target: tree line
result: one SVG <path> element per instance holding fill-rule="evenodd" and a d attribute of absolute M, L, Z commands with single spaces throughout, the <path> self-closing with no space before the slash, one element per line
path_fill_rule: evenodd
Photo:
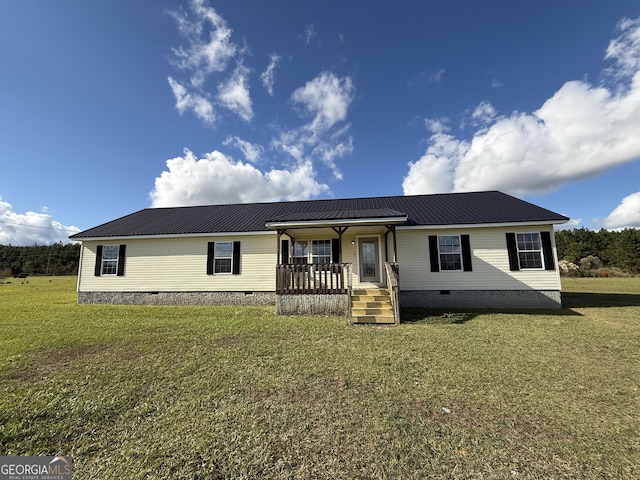
<path fill-rule="evenodd" d="M 19 246 L 0 245 L 0 277 L 21 277 L 35 275 L 76 275 L 78 271 L 80 244 L 68 244 L 57 243 L 50 245 Z"/>
<path fill-rule="evenodd" d="M 619 231 L 611 231 L 603 229 L 595 231 L 584 228 L 557 231 L 555 235 L 559 261 L 569 262 L 560 266 L 562 271 L 576 275 L 589 276 L 611 276 L 640 275 L 640 229 L 626 229 Z M 567 272 L 566 267 L 572 271 Z"/>

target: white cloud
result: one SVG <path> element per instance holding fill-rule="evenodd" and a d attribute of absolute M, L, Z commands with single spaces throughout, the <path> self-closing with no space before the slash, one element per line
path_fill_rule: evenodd
<path fill-rule="evenodd" d="M 309 24 L 305 26 L 305 31 L 303 35 L 303 39 L 304 39 L 306 44 L 308 45 L 316 36 L 317 38 L 317 32 L 316 32 L 313 24 Z"/>
<path fill-rule="evenodd" d="M 554 226 L 555 230 L 572 230 L 578 228 L 579 226 L 582 222 L 582 218 L 579 218 L 575 219 L 571 218 L 570 220 L 563 224 L 558 224 Z"/>
<path fill-rule="evenodd" d="M 291 99 L 294 104 L 302 107 L 302 114 L 309 117 L 309 121 L 301 127 L 284 131 L 277 137 L 273 139 L 271 144 L 272 148 L 288 154 L 298 162 L 320 160 L 332 170 L 335 178 L 341 179 L 342 175 L 334 161 L 349 154 L 353 151 L 353 139 L 348 133 L 350 125 L 342 123 L 347 119 L 348 111 L 353 101 L 355 88 L 350 77 L 339 78 L 332 73 L 323 72 L 315 78 L 293 92 Z"/>
<path fill-rule="evenodd" d="M 411 162 L 409 171 L 403 182 L 404 193 L 409 194 L 499 189 L 517 195 L 548 192 L 563 184 L 594 175 L 614 166 L 640 159 L 640 136 L 637 129 L 640 124 L 640 72 L 635 72 L 628 85 L 614 85 L 612 89 L 591 85 L 584 81 L 571 81 L 566 83 L 534 113 L 514 113 L 507 117 L 498 116 L 481 125 L 470 140 L 460 139 L 452 135 L 436 132 L 431 135 L 425 154 L 415 162 Z M 618 59 L 620 70 L 635 65 L 626 55 L 630 51 L 639 56 L 640 21 L 629 21 L 620 25 L 623 31 L 609 57 Z"/>
<path fill-rule="evenodd" d="M 441 131 L 432 134 L 427 151 L 417 162 L 410 164 L 410 169 L 403 182 L 403 190 L 406 195 L 425 193 L 444 193 L 453 191 L 454 170 L 453 172 L 450 158 L 461 158 L 468 148 L 467 144 L 456 139 L 451 135 Z M 436 126 L 443 127 L 438 122 Z"/>
<path fill-rule="evenodd" d="M 328 191 L 328 186 L 317 182 L 315 178 L 316 174 L 310 162 L 301 163 L 288 170 L 284 169 L 273 169 L 264 173 L 250 164 L 239 161 L 235 161 L 218 151 L 209 152 L 199 159 L 190 151 L 185 149 L 184 156 L 166 160 L 167 169 L 155 180 L 155 188 L 150 194 L 153 207 L 181 206 L 228 203 L 241 203 L 307 199 Z"/>
<path fill-rule="evenodd" d="M 56 243 L 58 242 L 69 243 L 69 236 L 80 231 L 80 229 L 74 226 L 64 226 L 60 222 L 56 221 L 47 213 L 38 213 L 29 211 L 25 213 L 16 213 L 8 202 L 3 201 L 0 196 L 0 245 L 4 245 L 27 246 L 37 244 L 43 245 Z"/>
<path fill-rule="evenodd" d="M 604 222 L 606 228 L 612 229 L 635 228 L 640 228 L 640 192 L 637 192 L 624 198 L 621 202 L 609 215 Z"/>
<path fill-rule="evenodd" d="M 271 54 L 269 63 L 267 67 L 260 77 L 262 81 L 265 88 L 271 97 L 273 95 L 273 89 L 275 82 L 275 70 L 280 60 L 280 56 L 276 54 Z"/>
<path fill-rule="evenodd" d="M 254 144 L 242 139 L 237 136 L 229 136 L 223 143 L 223 145 L 228 146 L 233 146 L 239 149 L 242 153 L 245 159 L 246 160 L 252 163 L 255 163 L 259 161 L 264 152 L 264 147 L 259 144 Z"/>
<path fill-rule="evenodd" d="M 327 130 L 337 123 L 345 120 L 349 108 L 353 100 L 354 92 L 354 87 L 350 77 L 339 78 L 332 73 L 324 72 L 293 92 L 291 98 L 294 102 L 303 106 L 306 112 L 314 116 L 310 129 L 322 132 Z"/>
<path fill-rule="evenodd" d="M 230 40 L 232 31 L 221 16 L 213 8 L 208 6 L 204 0 L 191 0 L 190 5 L 190 13 L 181 12 L 173 13 L 178 25 L 178 30 L 187 41 L 187 46 L 173 49 L 175 58 L 174 63 L 179 67 L 192 72 L 191 82 L 193 86 L 198 87 L 202 86 L 205 76 L 214 71 L 224 71 L 229 61 L 236 55 L 237 47 Z"/>
<path fill-rule="evenodd" d="M 240 63 L 235 69 L 230 79 L 225 84 L 220 84 L 218 99 L 222 105 L 235 113 L 248 123 L 253 117 L 252 104 L 249 92 L 248 83 L 248 69 Z"/>
<path fill-rule="evenodd" d="M 209 124 L 213 123 L 215 118 L 214 114 L 213 105 L 207 98 L 196 92 L 190 92 L 182 85 L 171 77 L 168 77 L 168 81 L 176 99 L 176 108 L 181 115 L 186 111 L 193 110 L 197 117 Z"/>
<path fill-rule="evenodd" d="M 622 33 L 615 39 L 611 40 L 607 49 L 605 58 L 614 60 L 616 65 L 615 67 L 608 69 L 608 73 L 618 76 L 631 76 L 640 70 L 640 18 L 634 19 L 624 18 L 618 25 L 618 29 Z"/>
<path fill-rule="evenodd" d="M 191 111 L 208 125 L 215 121 L 214 106 L 220 106 L 229 110 L 247 122 L 253 119 L 252 103 L 249 90 L 249 70 L 239 60 L 233 71 L 218 83 L 218 92 L 214 99 L 208 92 L 206 82 L 209 77 L 215 74 L 217 78 L 225 74 L 231 61 L 238 55 L 242 55 L 245 49 L 239 49 L 231 39 L 232 30 L 218 13 L 203 0 L 192 0 L 189 4 L 188 12 L 181 11 L 173 14 L 178 26 L 178 30 L 186 42 L 185 46 L 173 49 L 172 64 L 187 73 L 188 79 L 179 80 L 169 77 L 169 83 L 176 99 L 176 108 L 181 114 L 187 111 Z"/>
<path fill-rule="evenodd" d="M 425 128 L 429 131 L 434 134 L 439 133 L 446 133 L 450 131 L 450 129 L 447 124 L 449 119 L 445 118 L 434 118 L 430 119 L 428 118 L 424 120 Z"/>
<path fill-rule="evenodd" d="M 496 117 L 497 113 L 494 107 L 490 103 L 486 101 L 482 101 L 474 110 L 471 115 L 472 120 L 476 126 L 483 126 L 488 124 L 492 122 Z"/>
<path fill-rule="evenodd" d="M 327 185 L 318 181 L 315 166 L 327 166 L 337 179 L 343 178 L 335 161 L 353 152 L 353 140 L 349 134 L 350 126 L 346 121 L 349 109 L 354 99 L 355 88 L 350 77 L 340 77 L 328 72 L 323 72 L 292 93 L 289 101 L 302 119 L 297 127 L 270 126 L 274 132 L 269 146 L 287 162 L 269 170 L 257 168 L 265 150 L 263 146 L 230 133 L 222 144 L 242 151 L 243 161 L 237 161 L 215 150 L 199 159 L 187 149 L 182 157 L 167 160 L 167 169 L 160 174 L 150 195 L 154 206 L 185 205 L 208 203 L 247 202 L 271 200 L 311 198 L 329 190 Z M 174 64 L 189 73 L 190 79 L 169 77 L 168 81 L 176 99 L 176 108 L 180 113 L 191 112 L 206 123 L 218 122 L 227 109 L 249 123 L 255 116 L 250 91 L 250 70 L 245 66 L 244 57 L 249 48 L 239 49 L 231 40 L 232 31 L 214 9 L 207 6 L 205 0 L 191 2 L 187 13 L 174 14 L 180 32 L 187 41 L 185 47 L 174 50 Z M 269 95 L 273 96 L 276 69 L 280 61 L 280 55 L 270 54 L 268 68 L 259 76 Z M 212 95 L 207 92 L 206 80 L 215 76 L 218 90 Z M 306 40 L 311 41 L 316 35 L 312 24 L 306 29 Z M 235 57 L 235 65 L 232 72 L 230 65 Z"/>

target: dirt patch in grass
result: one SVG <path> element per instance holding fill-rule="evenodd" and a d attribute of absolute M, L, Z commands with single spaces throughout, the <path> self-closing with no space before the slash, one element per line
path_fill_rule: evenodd
<path fill-rule="evenodd" d="M 216 338 L 211 340 L 209 347 L 210 352 L 216 352 L 222 349 L 241 346 L 245 341 L 246 343 L 246 338 L 239 335 L 230 334 Z"/>
<path fill-rule="evenodd" d="M 133 362 L 141 357 L 142 353 L 132 345 L 125 346 L 101 345 L 80 345 L 62 349 L 36 353 L 28 363 L 11 374 L 11 379 L 20 382 L 29 382 L 39 379 L 47 379 L 58 375 L 67 369 L 72 365 L 83 364 L 93 365 L 111 363 Z"/>

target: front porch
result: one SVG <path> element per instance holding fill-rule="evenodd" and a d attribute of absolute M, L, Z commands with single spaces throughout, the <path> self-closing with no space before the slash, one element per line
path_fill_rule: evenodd
<path fill-rule="evenodd" d="M 279 264 L 276 268 L 276 302 L 278 314 L 298 314 L 345 315 L 351 324 L 398 324 L 400 320 L 398 295 L 399 291 L 398 263 L 384 262 L 385 280 L 383 285 L 361 285 L 354 289 L 353 284 L 353 265 L 349 263 L 317 264 Z"/>
<path fill-rule="evenodd" d="M 389 209 L 364 209 L 356 211 L 324 211 L 287 214 L 267 221 L 265 226 L 277 231 L 277 247 L 276 286 L 277 310 L 279 314 L 300 314 L 321 313 L 346 315 L 352 323 L 399 323 L 398 288 L 399 290 L 397 255 L 396 225 L 407 222 L 407 214 Z M 373 299 L 359 298 L 368 296 L 369 290 Z M 356 294 L 355 289 L 368 291 Z M 389 300 L 382 300 L 377 297 L 383 297 Z"/>

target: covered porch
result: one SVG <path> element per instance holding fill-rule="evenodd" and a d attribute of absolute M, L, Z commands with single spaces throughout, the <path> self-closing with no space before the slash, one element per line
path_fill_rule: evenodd
<path fill-rule="evenodd" d="M 346 315 L 352 323 L 399 323 L 399 318 L 396 225 L 405 223 L 408 217 L 403 213 L 388 209 L 369 209 L 371 210 L 305 212 L 301 214 L 289 214 L 266 221 L 266 226 L 277 231 L 277 244 L 276 287 L 278 314 L 317 314 Z M 388 312 L 385 303 L 385 295 L 390 306 Z"/>

